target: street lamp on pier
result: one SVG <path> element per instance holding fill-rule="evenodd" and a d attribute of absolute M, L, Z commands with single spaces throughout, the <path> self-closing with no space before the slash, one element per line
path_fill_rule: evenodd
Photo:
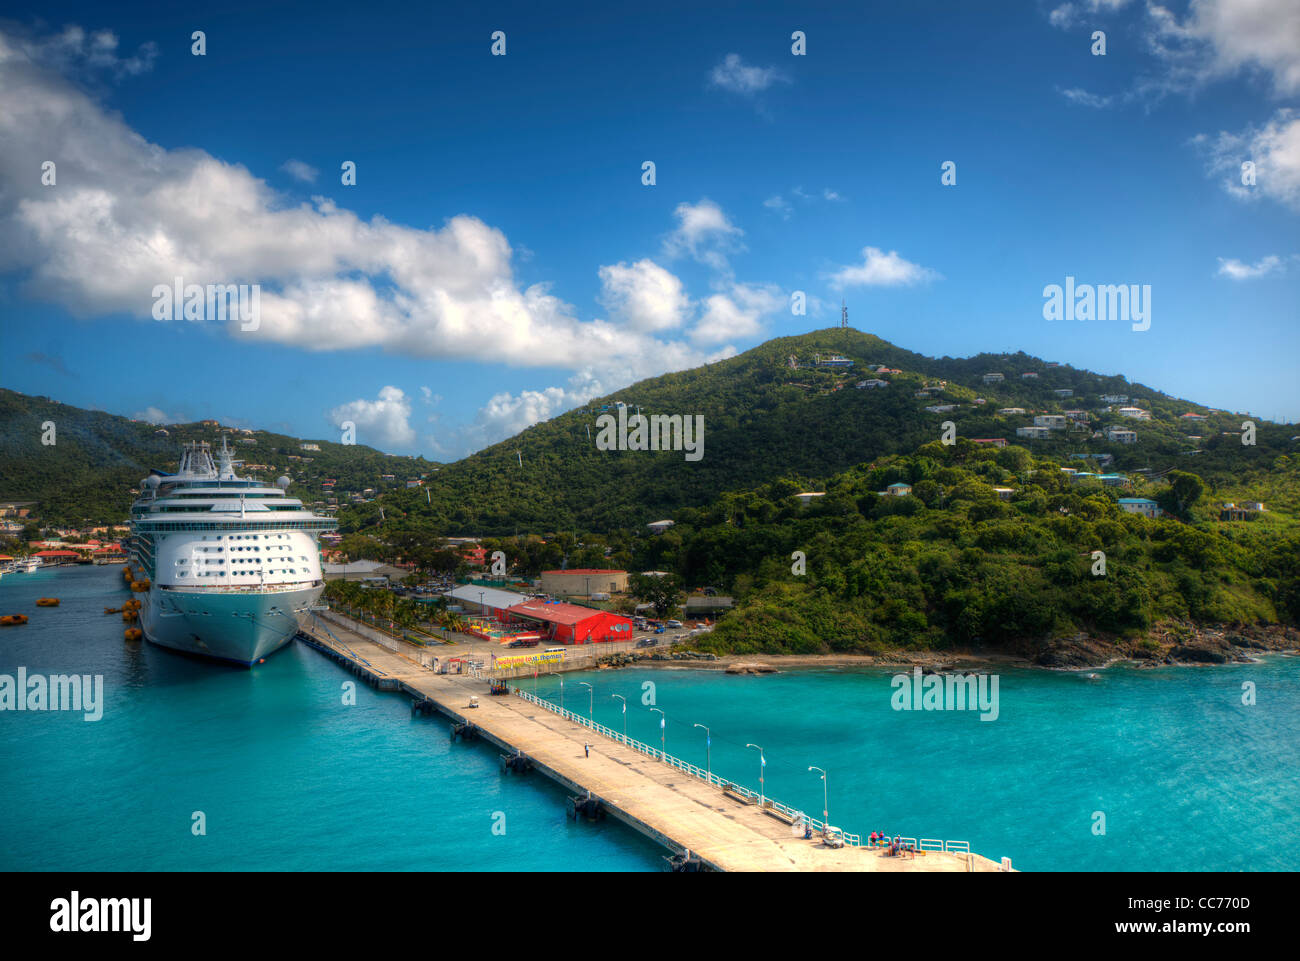
<path fill-rule="evenodd" d="M 662 759 L 666 759 L 665 739 L 666 733 L 666 715 L 661 709 L 655 708 L 651 708 L 652 712 L 660 713 L 661 717 L 660 725 L 661 731 L 661 751 Z"/>
<path fill-rule="evenodd" d="M 587 682 L 579 682 L 580 685 L 588 687 L 589 691 L 589 718 L 594 724 L 594 690 L 591 684 Z"/>
<path fill-rule="evenodd" d="M 562 675 L 556 672 L 548 672 L 548 675 L 559 677 L 560 681 L 561 707 L 564 710 L 564 683 Z"/>
<path fill-rule="evenodd" d="M 764 751 L 759 745 L 751 743 L 747 743 L 746 747 L 758 749 L 760 753 L 760 808 L 765 808 L 765 790 L 764 773 L 766 764 Z"/>
<path fill-rule="evenodd" d="M 709 728 L 703 724 L 695 723 L 693 727 L 705 729 L 706 733 L 706 780 L 711 784 L 711 732 Z"/>
<path fill-rule="evenodd" d="M 614 694 L 613 693 L 612 698 L 619 699 L 622 703 L 623 725 L 623 736 L 626 741 L 627 707 L 626 698 L 620 695 Z"/>
<path fill-rule="evenodd" d="M 808 771 L 820 771 L 820 777 L 823 782 L 824 795 L 823 816 L 823 833 L 829 832 L 828 802 L 828 788 L 827 773 L 824 769 L 814 766 L 809 766 Z"/>

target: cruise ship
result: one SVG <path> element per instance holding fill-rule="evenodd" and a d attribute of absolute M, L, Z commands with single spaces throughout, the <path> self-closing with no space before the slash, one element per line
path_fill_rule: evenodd
<path fill-rule="evenodd" d="M 316 537 L 337 527 L 336 520 L 314 514 L 298 500 L 286 496 L 289 478 L 281 476 L 273 487 L 235 474 L 236 462 L 223 437 L 221 449 L 214 451 L 207 442 L 186 443 L 177 474 L 154 470 L 141 483 L 141 495 L 131 508 L 131 533 L 127 544 L 128 568 L 138 587 L 140 625 L 147 640 L 170 649 L 250 666 L 289 643 L 325 587 Z"/>

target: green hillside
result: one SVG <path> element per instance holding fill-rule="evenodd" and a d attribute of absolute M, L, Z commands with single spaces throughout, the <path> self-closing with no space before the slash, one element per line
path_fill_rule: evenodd
<path fill-rule="evenodd" d="M 288 492 L 309 502 L 323 497 L 322 479 L 335 478 L 338 495 L 367 488 L 383 490 L 380 474 L 395 474 L 391 487 L 434 471 L 438 465 L 424 459 L 388 455 L 368 447 L 318 440 L 319 451 L 303 451 L 298 438 L 259 430 L 249 435 L 219 432 L 215 427 L 196 424 L 158 426 L 102 412 L 90 411 L 0 388 L 0 500 L 35 500 L 36 514 L 43 523 L 58 525 L 104 524 L 124 521 L 133 497 L 130 492 L 151 469 L 176 470 L 182 442 L 201 439 L 217 444 L 224 435 L 237 456 L 250 464 L 270 466 L 274 471 L 247 471 L 270 481 L 285 473 L 294 481 Z M 46 422 L 54 424 L 53 445 L 42 444 Z M 240 443 L 245 437 L 255 443 Z"/>
<path fill-rule="evenodd" d="M 1210 487 L 1188 473 L 1175 472 L 1130 491 L 1074 481 L 1055 464 L 1014 446 L 997 451 L 963 440 L 950 447 L 932 442 L 912 455 L 886 458 L 830 478 L 823 496 L 804 506 L 788 480 L 721 497 L 703 510 L 682 509 L 673 529 L 643 541 L 634 563 L 680 574 L 688 584 L 713 584 L 736 596 L 737 606 L 699 646 L 718 653 L 868 653 L 893 648 L 984 648 L 1040 655 L 1054 638 L 1088 637 L 1139 640 L 1157 624 L 1300 624 L 1300 525 L 1296 512 L 1300 483 L 1300 459 L 1281 455 L 1266 473 L 1278 499 L 1250 521 L 1220 521 L 1219 500 L 1257 482 L 1250 476 L 1228 488 Z M 1117 498 L 1136 494 L 1159 500 L 1176 516 L 1152 519 L 1121 511 Z M 881 495 L 894 482 L 912 485 L 910 496 Z"/>
<path fill-rule="evenodd" d="M 1295 427 L 1259 423 L 1256 445 L 1243 448 L 1239 436 L 1243 418 L 1173 398 L 1147 386 L 1068 367 L 1048 367 L 1044 360 L 1021 354 L 932 359 L 899 348 L 856 330 L 831 329 L 770 341 L 736 357 L 699 368 L 649 379 L 528 429 L 521 434 L 442 469 L 428 493 L 402 491 L 340 513 L 343 529 L 392 536 L 416 531 L 448 536 L 638 529 L 681 508 L 706 506 L 724 491 L 744 489 L 785 477 L 811 484 L 887 454 L 907 453 L 939 437 L 943 421 L 952 420 L 961 438 L 1016 437 L 1016 427 L 1033 424 L 1032 414 L 1084 408 L 1087 429 L 1055 432 L 1050 440 L 1027 442 L 1036 452 L 1065 459 L 1072 453 L 1113 453 L 1115 470 L 1186 468 L 1210 478 L 1233 476 L 1294 449 Z M 596 450 L 598 409 L 620 401 L 647 414 L 704 415 L 704 457 L 689 463 L 681 452 Z M 1134 422 L 1104 410 L 1104 394 L 1125 394 L 1151 413 L 1152 421 Z M 790 365 L 790 358 L 811 365 L 815 356 L 837 353 L 856 362 L 847 372 Z M 1139 442 L 1129 446 L 1091 437 L 1111 424 L 1138 430 Z M 855 390 L 858 381 L 876 377 L 865 365 L 886 365 L 903 373 L 879 375 L 891 385 L 881 390 Z M 1190 429 L 1180 416 L 1191 411 L 1210 415 Z M 916 398 L 917 389 L 947 382 L 931 399 Z M 983 385 L 982 376 L 990 371 L 1004 374 L 1004 383 Z M 998 408 L 1025 407 L 1027 415 L 998 416 Z M 956 404 L 951 413 L 930 413 L 925 406 Z M 1038 373 L 1036 380 L 1020 380 L 1026 370 Z M 1061 389 L 1073 390 L 1073 398 L 1056 397 Z M 381 503 L 389 521 L 380 525 Z"/>

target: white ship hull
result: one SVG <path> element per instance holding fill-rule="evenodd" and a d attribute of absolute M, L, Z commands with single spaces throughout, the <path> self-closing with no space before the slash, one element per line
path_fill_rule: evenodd
<path fill-rule="evenodd" d="M 289 643 L 323 590 L 320 585 L 262 592 L 214 592 L 153 589 L 141 595 L 142 601 L 140 623 L 146 639 L 162 647 L 221 660 L 245 666 L 252 666 Z"/>

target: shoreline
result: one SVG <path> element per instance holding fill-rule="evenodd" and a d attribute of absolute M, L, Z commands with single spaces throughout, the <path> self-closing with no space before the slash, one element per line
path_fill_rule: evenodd
<path fill-rule="evenodd" d="M 629 666 L 720 671 L 735 674 L 766 674 L 788 669 L 825 668 L 921 668 L 927 673 L 984 671 L 992 667 L 1045 670 L 1066 673 L 1104 670 L 1123 662 L 1143 671 L 1166 667 L 1210 667 L 1257 663 L 1263 655 L 1300 656 L 1300 633 L 1294 628 L 1276 625 L 1196 628 L 1174 622 L 1133 641 L 1112 641 L 1080 635 L 1055 641 L 1033 654 L 1013 651 L 987 652 L 958 649 L 945 651 L 897 649 L 876 654 L 720 654 L 707 658 L 692 650 L 675 651 L 669 655 L 615 655 L 601 670 Z"/>

